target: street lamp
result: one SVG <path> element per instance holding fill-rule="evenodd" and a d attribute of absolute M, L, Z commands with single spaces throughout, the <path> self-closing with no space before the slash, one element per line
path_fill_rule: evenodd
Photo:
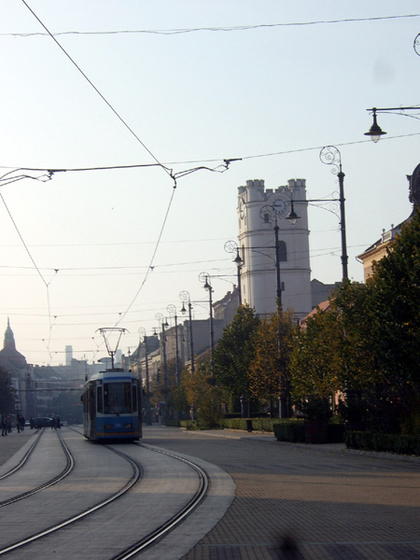
<path fill-rule="evenodd" d="M 416 53 L 416 54 L 420 56 L 420 32 L 415 38 L 413 44 L 413 48 Z"/>
<path fill-rule="evenodd" d="M 147 341 L 146 330 L 144 327 L 140 327 L 138 330 L 140 338 L 139 349 L 139 357 L 141 361 L 141 344 L 143 341 L 145 352 L 145 359 L 146 381 L 146 401 L 145 405 L 146 411 L 146 425 L 152 425 L 150 411 L 150 380 L 149 373 L 148 354 Z"/>
<path fill-rule="evenodd" d="M 278 316 L 277 342 L 278 346 L 278 356 L 280 359 L 281 353 L 282 342 L 280 320 L 281 322 L 282 302 L 282 291 L 283 287 L 281 282 L 280 271 L 280 259 L 281 261 L 279 234 L 279 230 L 276 207 L 273 205 L 265 205 L 260 210 L 260 215 L 264 222 L 272 222 L 274 218 L 275 252 L 276 284 L 276 297 Z M 285 383 L 284 377 L 285 373 L 281 374 L 280 372 L 280 387 L 279 410 L 279 416 L 282 418 L 286 418 L 290 416 L 288 402 L 289 404 L 289 392 Z M 286 219 L 290 220 L 293 225 L 299 217 L 294 210 L 293 202 L 291 202 L 291 210 Z"/>
<path fill-rule="evenodd" d="M 243 264 L 243 260 L 240 256 L 238 244 L 234 240 L 230 240 L 225 243 L 224 247 L 225 251 L 232 254 L 236 252 L 236 256 L 233 262 L 237 265 L 237 276 L 238 290 L 239 306 L 243 305 L 242 304 L 241 280 L 241 268 Z"/>
<path fill-rule="evenodd" d="M 190 296 L 189 292 L 184 290 L 185 291 L 181 291 L 179 295 L 180 299 L 183 303 L 181 310 L 181 313 L 185 314 L 186 312 L 185 303 L 188 303 L 189 322 L 190 356 L 190 372 L 192 377 L 195 371 L 194 360 L 193 334 L 192 313 L 192 305 Z M 191 416 L 191 420 L 194 420 L 194 403 L 191 403 L 191 411 L 190 409 Z"/>
<path fill-rule="evenodd" d="M 180 292 L 179 296 L 181 301 L 184 303 L 181 309 L 181 313 L 184 314 L 186 313 L 185 302 L 188 306 L 189 320 L 189 327 L 190 357 L 191 371 L 191 375 L 193 375 L 195 370 L 194 363 L 194 355 L 193 336 L 192 313 L 192 305 L 189 292 L 184 290 Z"/>
<path fill-rule="evenodd" d="M 400 107 L 377 108 L 375 107 L 366 110 L 373 114 L 373 123 L 369 131 L 364 133 L 366 136 L 370 136 L 373 142 L 376 143 L 379 141 L 380 137 L 386 134 L 377 123 L 377 113 L 398 114 L 404 116 L 411 116 L 404 113 L 407 111 L 420 111 L 420 106 L 408 106 L 404 107 L 402 106 Z"/>
<path fill-rule="evenodd" d="M 171 304 L 170 303 L 167 307 L 167 311 L 174 316 L 175 329 L 176 351 L 176 383 L 178 386 L 180 382 L 179 361 L 179 356 L 178 335 L 177 314 L 175 305 Z"/>
<path fill-rule="evenodd" d="M 166 418 L 166 402 L 168 387 L 167 367 L 166 346 L 166 335 L 165 331 L 166 321 L 164 322 L 162 313 L 157 313 L 154 318 L 160 323 L 161 327 L 161 340 L 162 344 L 163 362 L 164 384 L 164 403 L 165 407 L 164 414 L 164 418 Z"/>
<path fill-rule="evenodd" d="M 213 312 L 213 308 L 212 297 L 213 289 L 210 282 L 210 276 L 207 272 L 202 272 L 199 276 L 200 282 L 204 282 L 204 288 L 209 294 L 209 301 L 210 323 L 210 339 L 211 361 L 210 359 L 211 374 L 213 377 L 214 369 L 213 357 L 214 349 L 214 335 Z"/>
<path fill-rule="evenodd" d="M 279 229 L 277 218 L 277 212 L 274 206 L 268 205 L 264 205 L 260 210 L 260 216 L 265 223 L 272 223 L 274 219 L 275 251 L 275 258 L 276 280 L 276 298 L 277 308 L 279 311 L 282 307 L 282 286 L 280 272 L 280 263 L 281 257 L 280 252 Z M 298 217 L 296 215 L 296 220 Z"/>
<path fill-rule="evenodd" d="M 348 261 L 346 237 L 345 208 L 344 187 L 344 179 L 345 175 L 342 170 L 341 157 L 340 151 L 334 146 L 324 146 L 320 153 L 320 158 L 322 163 L 333 166 L 332 173 L 336 174 L 338 178 L 339 184 L 340 219 L 341 242 L 342 252 L 341 258 L 342 264 L 342 277 L 343 281 L 348 279 Z"/>

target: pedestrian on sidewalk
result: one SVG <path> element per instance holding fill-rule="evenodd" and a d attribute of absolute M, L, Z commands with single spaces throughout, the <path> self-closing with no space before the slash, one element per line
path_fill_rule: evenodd
<path fill-rule="evenodd" d="M 7 424 L 6 417 L 3 415 L 1 415 L 1 420 L 2 436 L 7 436 Z"/>

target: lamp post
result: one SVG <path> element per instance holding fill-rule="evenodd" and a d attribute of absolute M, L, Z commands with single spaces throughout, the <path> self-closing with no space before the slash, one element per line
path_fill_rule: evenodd
<path fill-rule="evenodd" d="M 189 292 L 187 291 L 181 291 L 179 295 L 180 299 L 183 303 L 183 305 L 181 309 L 181 313 L 186 314 L 185 302 L 188 306 L 189 320 L 189 332 L 190 352 L 191 374 L 193 375 L 195 370 L 194 367 L 194 355 L 193 336 L 192 313 L 192 305 Z"/>
<path fill-rule="evenodd" d="M 171 304 L 167 305 L 167 310 L 170 314 L 174 316 L 175 330 L 176 352 L 176 383 L 178 386 L 180 382 L 179 361 L 179 356 L 178 335 L 177 314 L 175 305 Z"/>
<path fill-rule="evenodd" d="M 209 296 L 209 301 L 210 323 L 210 352 L 211 350 L 210 358 L 210 362 L 211 374 L 213 377 L 214 371 L 213 355 L 214 351 L 214 335 L 213 312 L 213 308 L 212 297 L 213 289 L 210 282 L 210 276 L 207 272 L 202 272 L 199 276 L 199 280 L 204 283 L 204 289 L 208 292 Z"/>
<path fill-rule="evenodd" d="M 142 341 L 143 342 L 145 351 L 145 359 L 146 381 L 146 400 L 145 404 L 146 412 L 146 425 L 152 425 L 150 411 L 150 380 L 149 373 L 148 354 L 147 341 L 146 330 L 144 327 L 140 327 L 138 330 L 140 338 L 139 351 L 139 357 L 141 361 L 141 355 L 140 351 Z"/>
<path fill-rule="evenodd" d="M 190 296 L 189 292 L 184 290 L 185 291 L 181 291 L 179 295 L 180 299 L 183 303 L 181 310 L 181 313 L 186 314 L 185 302 L 188 306 L 189 322 L 189 331 L 190 353 L 190 372 L 192 377 L 195 371 L 194 360 L 193 332 L 192 317 L 192 305 Z M 190 411 L 191 416 L 191 420 L 195 420 L 194 411 L 194 404 L 192 401 Z"/>
<path fill-rule="evenodd" d="M 163 359 L 163 369 L 164 391 L 164 417 L 166 420 L 166 403 L 168 387 L 167 368 L 166 345 L 166 338 L 164 317 L 163 317 L 162 313 L 157 313 L 154 318 L 160 323 L 161 327 L 161 336 Z"/>
<path fill-rule="evenodd" d="M 413 44 L 413 48 L 416 53 L 416 54 L 420 56 L 420 33 L 418 34 L 417 34 L 414 40 Z"/>
<path fill-rule="evenodd" d="M 277 216 L 277 212 L 275 207 L 271 205 L 264 205 L 260 210 L 260 216 L 265 223 L 272 223 L 274 220 L 275 251 L 275 258 L 276 280 L 276 302 L 277 308 L 279 311 L 282 307 L 282 287 L 280 270 L 280 266 L 281 256 L 280 252 L 279 229 Z"/>
<path fill-rule="evenodd" d="M 374 107 L 366 110 L 372 114 L 373 118 L 373 123 L 371 127 L 368 132 L 363 133 L 367 136 L 370 136 L 373 142 L 376 143 L 379 141 L 380 137 L 386 134 L 377 123 L 377 113 L 381 113 L 396 114 L 404 116 L 412 116 L 405 113 L 408 111 L 415 111 L 420 112 L 420 106 L 403 106 L 399 107 L 378 108 Z"/>
<path fill-rule="evenodd" d="M 279 233 L 278 216 L 282 215 L 286 207 L 285 201 L 283 204 L 264 205 L 260 210 L 260 216 L 265 223 L 274 223 L 275 251 L 276 287 L 276 301 L 278 316 L 278 329 L 277 333 L 278 351 L 278 356 L 280 360 L 282 347 L 281 324 L 280 324 L 282 313 L 282 296 L 283 286 L 281 280 L 280 268 L 281 256 L 281 249 L 279 237 Z M 286 378 L 287 372 L 279 373 L 280 383 L 279 414 L 280 418 L 285 418 L 290 417 L 290 393 Z M 291 201 L 291 209 L 289 215 L 285 217 L 294 225 L 299 218 L 294 209 L 293 199 Z"/>
<path fill-rule="evenodd" d="M 241 279 L 241 269 L 243 264 L 243 260 L 240 255 L 239 248 L 238 244 L 234 240 L 230 240 L 225 243 L 224 247 L 225 251 L 232 254 L 236 252 L 236 256 L 233 262 L 237 265 L 237 276 L 238 292 L 239 306 L 243 305 L 242 304 L 242 300 Z"/>
<path fill-rule="evenodd" d="M 345 175 L 342 170 L 341 157 L 340 151 L 334 146 L 324 146 L 320 153 L 320 158 L 323 164 L 333 165 L 332 172 L 337 175 L 339 183 L 340 220 L 341 242 L 342 253 L 341 257 L 342 265 L 342 277 L 343 281 L 348 279 L 348 259 L 347 250 L 346 233 L 345 210 L 344 185 L 344 179 Z"/>

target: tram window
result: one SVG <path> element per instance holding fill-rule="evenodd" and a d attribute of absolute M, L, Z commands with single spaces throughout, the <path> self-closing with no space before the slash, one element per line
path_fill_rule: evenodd
<path fill-rule="evenodd" d="M 106 414 L 110 414 L 131 413 L 131 383 L 106 383 L 104 386 L 104 409 Z"/>
<path fill-rule="evenodd" d="M 132 396 L 133 408 L 133 412 L 136 412 L 137 410 L 137 385 L 133 384 L 132 387 Z"/>
<path fill-rule="evenodd" d="M 97 412 L 99 413 L 103 413 L 104 411 L 103 400 L 102 385 L 101 385 L 97 387 Z"/>

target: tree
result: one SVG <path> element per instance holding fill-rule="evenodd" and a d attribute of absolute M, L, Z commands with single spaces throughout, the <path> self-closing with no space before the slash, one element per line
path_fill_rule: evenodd
<path fill-rule="evenodd" d="M 377 355 L 378 367 L 381 374 L 372 391 L 374 407 L 372 413 L 373 422 L 377 419 L 383 420 L 379 428 L 385 431 L 399 430 L 402 424 L 415 417 L 419 404 L 420 376 L 420 347 L 419 343 L 420 331 L 420 211 L 415 207 L 411 221 L 403 225 L 401 233 L 387 251 L 387 255 L 374 265 L 372 278 L 373 290 L 371 302 L 374 319 L 373 328 L 375 338 L 378 342 Z M 420 421 L 417 412 L 417 423 Z"/>
<path fill-rule="evenodd" d="M 221 423 L 221 389 L 214 386 L 211 372 L 209 359 L 197 363 L 194 373 L 185 372 L 180 383 L 191 411 L 194 411 L 194 419 L 198 419 L 200 427 L 206 427 L 210 428 L 219 427 Z"/>
<path fill-rule="evenodd" d="M 326 310 L 317 309 L 316 313 L 312 315 L 300 329 L 291 354 L 290 365 L 292 398 L 298 410 L 302 412 L 308 417 L 319 418 L 331 415 L 329 403 L 334 393 L 343 389 L 342 377 L 343 367 L 343 361 L 340 352 L 340 346 L 342 335 L 337 311 L 330 300 L 330 307 Z"/>
<path fill-rule="evenodd" d="M 231 323 L 224 329 L 222 337 L 218 342 L 213 354 L 214 370 L 217 386 L 222 385 L 231 395 L 234 399 L 238 399 L 242 396 L 249 397 L 249 369 L 254 356 L 255 346 L 255 335 L 260 324 L 260 320 L 252 309 L 247 305 L 240 305 Z"/>
<path fill-rule="evenodd" d="M 291 350 L 294 342 L 295 330 L 293 326 L 291 312 L 284 312 L 280 310 L 268 320 L 261 323 L 255 335 L 255 354 L 251 363 L 249 375 L 250 391 L 252 396 L 269 403 L 272 415 L 274 411 L 274 401 L 284 396 L 290 413 L 290 370 L 289 366 Z"/>
<path fill-rule="evenodd" d="M 10 374 L 0 367 L 0 413 L 6 415 L 14 411 L 15 401 L 15 392 L 13 388 L 10 384 Z"/>
<path fill-rule="evenodd" d="M 388 250 L 387 255 L 374 265 L 373 279 L 374 285 L 374 294 L 372 302 L 375 315 L 375 334 L 381 342 L 381 365 L 390 375 L 400 377 L 401 381 L 417 387 L 420 383 L 420 337 L 420 212 L 416 207 L 410 222 L 404 225 L 400 234 Z"/>

